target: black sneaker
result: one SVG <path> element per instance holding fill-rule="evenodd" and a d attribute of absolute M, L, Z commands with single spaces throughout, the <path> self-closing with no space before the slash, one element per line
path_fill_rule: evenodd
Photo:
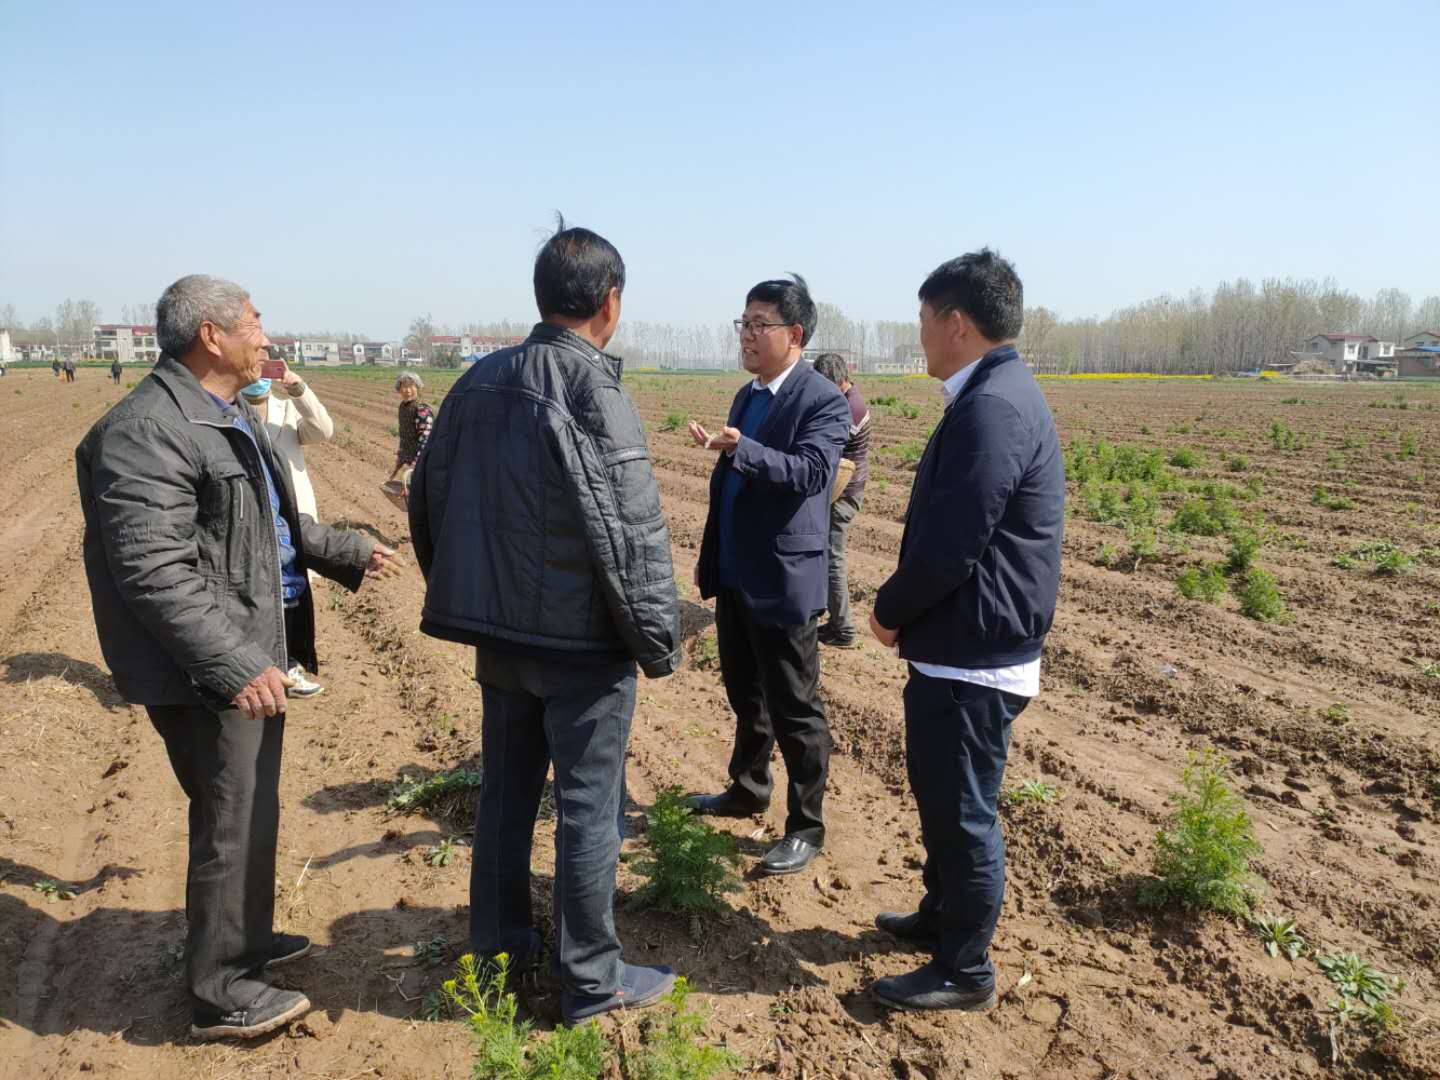
<path fill-rule="evenodd" d="M 275 933 L 273 937 L 272 957 L 264 965 L 265 969 L 271 969 L 303 958 L 311 952 L 312 944 L 308 938 L 302 935 Z"/>
<path fill-rule="evenodd" d="M 211 1010 L 196 1009 L 190 1031 L 192 1038 L 202 1041 L 212 1041 L 229 1038 L 246 1039 L 256 1038 L 277 1030 L 310 1010 L 311 1004 L 308 998 L 301 992 L 267 987 L 248 1008 L 222 1013 Z"/>

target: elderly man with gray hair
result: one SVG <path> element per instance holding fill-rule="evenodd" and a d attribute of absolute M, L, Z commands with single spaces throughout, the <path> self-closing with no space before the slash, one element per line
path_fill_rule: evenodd
<path fill-rule="evenodd" d="M 298 511 L 289 472 L 241 390 L 258 379 L 269 343 L 248 293 L 233 282 L 192 274 L 172 284 L 159 299 L 157 336 L 162 353 L 151 374 L 94 426 L 77 449 L 77 475 L 85 522 L 84 559 L 102 652 L 124 700 L 146 707 L 189 802 L 189 864 L 186 887 L 187 979 L 193 1002 L 192 1035 L 200 1039 L 251 1038 L 276 1029 L 310 1009 L 304 994 L 274 987 L 265 978 L 268 968 L 305 956 L 311 944 L 302 936 L 274 933 L 273 918 L 279 811 L 278 788 L 290 657 L 315 672 L 314 617 L 308 569 L 356 590 L 365 580 L 395 572 L 395 552 L 355 533 L 333 529 Z"/>

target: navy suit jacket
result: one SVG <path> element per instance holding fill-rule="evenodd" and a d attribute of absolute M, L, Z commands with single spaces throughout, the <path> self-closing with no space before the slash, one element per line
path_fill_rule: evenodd
<path fill-rule="evenodd" d="M 739 592 L 757 622 L 801 626 L 826 607 L 831 486 L 851 422 L 849 405 L 840 390 L 805 361 L 799 361 L 786 378 L 754 438 L 743 437 L 733 455 L 721 453 L 711 477 L 709 509 L 699 556 L 699 579 L 702 598 L 711 599 L 719 589 L 718 508 L 727 475 L 734 469 L 745 480 L 734 504 L 731 535 L 738 548 Z M 753 380 L 741 387 L 732 404 L 726 425 L 737 427 L 753 389 Z"/>

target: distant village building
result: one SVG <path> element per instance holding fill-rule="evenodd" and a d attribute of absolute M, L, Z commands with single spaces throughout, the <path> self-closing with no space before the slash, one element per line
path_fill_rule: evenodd
<path fill-rule="evenodd" d="M 457 335 L 433 335 L 430 340 L 432 355 L 443 351 L 457 354 L 460 359 L 468 359 L 484 356 L 501 349 L 522 344 L 525 339 L 521 337 L 510 337 L 467 334 Z"/>
<path fill-rule="evenodd" d="M 103 361 L 118 361 L 123 364 L 132 363 L 145 363 L 153 365 L 160 355 L 155 326 L 114 324 L 104 324 L 93 327 L 94 356 Z"/>
<path fill-rule="evenodd" d="M 339 344 L 333 341 L 318 341 L 283 337 L 270 339 L 272 355 L 287 362 L 291 366 L 338 366 L 341 362 Z"/>
<path fill-rule="evenodd" d="M 396 360 L 395 356 L 396 348 L 391 343 L 375 342 L 356 342 L 351 350 L 355 363 L 360 364 L 372 363 L 384 366 L 394 366 Z"/>
<path fill-rule="evenodd" d="M 1440 378 L 1440 331 L 1430 330 L 1412 335 L 1404 339 L 1395 355 L 1400 377 Z"/>
<path fill-rule="evenodd" d="M 1316 335 L 1309 339 L 1303 351 L 1291 354 L 1298 360 L 1320 358 L 1328 361 L 1333 371 L 1343 374 L 1367 373 L 1372 374 L 1394 373 L 1395 365 L 1395 343 L 1382 341 L 1370 335 L 1355 333 L 1329 333 Z"/>
<path fill-rule="evenodd" d="M 925 374 L 927 370 L 926 358 L 922 347 L 917 344 L 896 346 L 891 360 L 876 360 L 869 367 L 869 372 L 875 374 L 896 375 Z"/>

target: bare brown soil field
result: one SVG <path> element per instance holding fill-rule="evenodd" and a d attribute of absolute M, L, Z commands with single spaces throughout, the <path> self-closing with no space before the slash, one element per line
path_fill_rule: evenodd
<path fill-rule="evenodd" d="M 909 910 L 918 898 L 919 827 L 904 779 L 900 661 L 879 645 L 823 653 L 823 687 L 835 736 L 827 848 L 810 873 L 745 882 L 722 917 L 686 920 L 628 903 L 640 880 L 623 864 L 617 918 L 629 956 L 676 965 L 714 1014 L 707 1031 L 744 1056 L 752 1072 L 790 1077 L 1223 1078 L 1440 1077 L 1440 675 L 1440 475 L 1440 388 L 1233 383 L 1092 380 L 1045 383 L 1063 438 L 1197 451 L 1200 463 L 1175 473 L 1249 488 L 1236 505 L 1267 523 L 1258 564 L 1276 576 L 1289 621 L 1255 622 L 1229 596 L 1216 605 L 1182 599 L 1173 582 L 1183 567 L 1224 557 L 1223 538 L 1162 538 L 1137 565 L 1122 529 L 1088 520 L 1072 497 L 1061 602 L 1038 698 L 1016 724 L 1007 786 L 1038 778 L 1062 790 L 1057 802 L 1005 808 L 1010 885 L 995 947 L 1002 1003 L 988 1015 L 895 1015 L 876 1007 L 865 986 L 918 962 L 872 928 L 878 910 Z M 285 972 L 317 1008 L 290 1031 L 249 1046 L 192 1045 L 181 977 L 185 818 L 181 793 L 143 711 L 118 701 L 97 648 L 81 562 L 72 448 L 122 392 L 88 369 L 69 387 L 44 372 L 11 372 L 0 388 L 0 779 L 0 1076 L 22 1078 L 460 1077 L 470 1074 L 470 1039 L 460 1023 L 424 1021 L 421 1006 L 464 948 L 469 859 L 432 869 L 422 853 L 465 821 L 387 813 L 384 799 L 397 777 L 477 764 L 481 704 L 464 649 L 420 636 L 418 572 L 349 594 L 322 583 L 317 599 L 324 694 L 290 708 L 277 897 L 280 926 L 315 939 L 317 954 Z M 1400 1034 L 1374 1043 L 1352 1025 L 1329 1037 L 1331 987 L 1312 959 L 1269 958 L 1251 929 L 1217 917 L 1142 908 L 1136 894 L 1151 872 L 1152 843 L 1189 751 L 1208 746 L 1225 751 L 1258 829 L 1263 910 L 1292 914 L 1316 948 L 1350 950 L 1405 980 Z M 630 757 L 630 851 L 640 849 L 644 809 L 663 786 L 719 790 L 733 725 L 706 643 L 713 617 L 688 585 L 705 511 L 710 456 L 668 425 L 685 415 L 720 423 L 740 377 L 628 375 L 648 427 L 675 551 L 691 663 L 669 680 L 642 682 Z M 407 548 L 406 524 L 377 490 L 393 459 L 394 396 L 385 381 L 319 372 L 310 378 L 337 421 L 337 439 L 309 452 L 322 515 Z M 897 403 L 878 408 L 871 482 L 852 536 L 852 589 L 861 617 L 895 560 L 914 457 L 940 411 L 938 388 L 927 380 L 862 380 L 862 391 Z M 1333 561 L 1380 539 L 1417 558 L 1403 574 Z M 750 863 L 779 834 L 781 800 L 760 820 L 730 823 Z M 537 905 L 548 912 L 553 827 L 542 821 L 535 858 Z M 543 1031 L 558 1006 L 548 987 L 531 986 L 522 998 Z M 36 883 L 65 882 L 74 898 L 48 900 Z M 1315 503 L 1316 486 L 1350 501 L 1340 510 Z M 635 1019 L 603 1021 L 617 1040 Z M 1183 496 L 1163 494 L 1165 521 Z"/>

